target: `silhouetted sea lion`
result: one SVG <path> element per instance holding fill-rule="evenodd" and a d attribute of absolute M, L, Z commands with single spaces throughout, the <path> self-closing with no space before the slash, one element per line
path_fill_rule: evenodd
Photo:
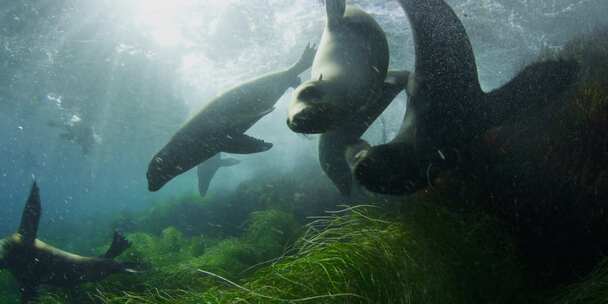
<path fill-rule="evenodd" d="M 54 121 L 49 121 L 47 126 L 65 129 L 64 130 L 65 132 L 60 134 L 60 138 L 70 142 L 75 143 L 81 146 L 82 151 L 85 155 L 89 154 L 95 145 L 101 143 L 101 137 L 97 134 L 93 125 L 84 121 L 78 115 L 74 115 L 67 121 L 62 123 L 58 123 Z"/>
<path fill-rule="evenodd" d="M 20 226 L 16 233 L 0 241 L 0 268 L 8 269 L 16 279 L 21 290 L 21 303 L 29 303 L 35 299 L 37 287 L 41 285 L 49 285 L 58 287 L 71 288 L 81 283 L 99 281 L 112 274 L 124 272 L 134 272 L 124 264 L 113 260 L 131 245 L 122 234 L 116 232 L 111 245 L 107 252 L 99 257 L 86 257 L 63 251 L 36 239 L 41 210 L 39 190 L 35 182 L 34 182 L 28 199 L 24 208 Z"/>
<path fill-rule="evenodd" d="M 294 92 L 294 98 L 289 106 L 287 124 L 294 132 L 303 133 L 323 133 L 336 128 L 348 120 L 370 101 L 380 97 L 383 83 L 386 77 L 389 61 L 389 50 L 385 34 L 382 29 L 370 15 L 355 6 L 347 6 L 344 0 L 326 0 L 327 21 L 324 32 L 312 66 L 311 80 L 300 85 Z"/>
<path fill-rule="evenodd" d="M 217 153 L 216 155 L 201 164 L 197 166 L 198 183 L 198 187 L 200 195 L 204 197 L 206 194 L 212 179 L 219 168 L 224 167 L 228 167 L 236 165 L 240 163 L 237 159 L 231 158 L 222 158 L 221 153 Z"/>
<path fill-rule="evenodd" d="M 371 101 L 347 122 L 336 129 L 328 132 L 321 135 L 319 143 L 319 159 L 321 167 L 323 170 L 343 195 L 350 195 L 352 186 L 352 176 L 351 169 L 346 159 L 346 154 L 347 148 L 351 145 L 355 145 L 360 143 L 360 138 L 373 123 L 400 92 L 404 90 L 407 84 L 409 75 L 409 71 L 390 71 L 384 84 L 381 97 Z"/>
<path fill-rule="evenodd" d="M 298 75 L 311 67 L 315 52 L 314 46 L 307 46 L 298 62 L 290 68 L 283 71 L 272 73 L 246 82 L 231 89 L 218 96 L 208 104 L 176 133 L 165 147 L 152 158 L 147 173 L 149 191 L 156 191 L 176 176 L 185 172 L 221 152 L 241 154 L 248 154 L 266 151 L 271 148 L 272 144 L 243 134 L 264 116 L 273 111 L 275 104 L 289 87 L 295 87 L 301 83 Z"/>
<path fill-rule="evenodd" d="M 502 87 L 487 94 L 482 91 L 479 83 L 473 50 L 464 27 L 452 9 L 442 0 L 399 0 L 407 15 L 414 35 L 416 57 L 415 70 L 408 85 L 409 98 L 405 118 L 399 134 L 390 143 L 359 152 L 353 165 L 355 178 L 370 191 L 387 194 L 401 194 L 410 193 L 426 185 L 439 167 L 451 167 L 462 163 L 464 158 L 463 151 L 470 142 L 483 134 L 485 130 L 500 124 L 504 119 L 527 107 L 547 100 L 563 91 L 575 78 L 577 67 L 576 63 L 554 60 L 536 63 L 527 67 L 511 81 Z"/>

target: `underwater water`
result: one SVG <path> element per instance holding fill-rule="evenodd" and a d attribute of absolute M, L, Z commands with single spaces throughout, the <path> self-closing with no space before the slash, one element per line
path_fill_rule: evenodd
<path fill-rule="evenodd" d="M 555 61 L 558 69 L 574 63 L 566 81 L 542 69 L 501 102 L 525 105 L 527 88 L 538 93 L 540 101 L 483 130 L 467 143 L 466 164 L 448 168 L 431 182 L 427 172 L 421 188 L 399 196 L 372 192 L 354 180 L 352 194 L 343 195 L 323 170 L 319 157 L 320 134 L 297 134 L 286 123 L 296 88 L 288 87 L 268 114 L 246 109 L 225 120 L 234 121 L 255 116 L 256 120 L 245 134 L 272 144 L 272 148 L 244 153 L 220 153 L 232 162 L 216 170 L 203 198 L 199 192 L 197 167 L 176 176 L 155 192 L 149 191 L 149 164 L 177 131 L 221 93 L 248 80 L 293 66 L 309 43 L 319 46 L 326 19 L 326 1 L 294 0 L 95 0 L 17 0 L 0 2 L 0 215 L 0 237 L 10 236 L 18 230 L 33 178 L 40 188 L 41 215 L 37 238 L 58 248 L 87 256 L 100 256 L 110 246 L 114 230 L 122 231 L 132 245 L 117 260 L 135 271 L 63 288 L 41 284 L 36 296 L 39 303 L 556 303 L 604 303 L 608 294 L 604 253 L 608 251 L 608 214 L 608 29 L 606 0 L 445 0 L 465 27 L 475 58 L 480 87 L 487 93 L 501 87 L 537 62 Z M 389 50 L 389 70 L 414 70 L 417 56 L 412 26 L 398 0 L 345 0 L 371 15 L 385 32 Z M 372 146 L 386 144 L 398 135 L 408 108 L 408 94 L 400 92 L 361 137 Z M 20 303 L 19 271 L 35 278 L 37 271 L 25 267 L 16 272 L 0 269 L 0 303 Z M 193 146 L 204 144 L 204 135 L 190 134 Z M 193 157 L 187 147 L 179 146 L 172 153 Z M 303 83 L 312 78 L 309 68 L 299 76 Z M 212 114 L 200 123 L 211 126 Z M 438 118 L 434 126 L 449 123 Z"/>

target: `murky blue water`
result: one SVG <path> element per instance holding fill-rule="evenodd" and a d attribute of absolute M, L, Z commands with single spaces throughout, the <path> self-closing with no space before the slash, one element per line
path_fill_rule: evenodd
<path fill-rule="evenodd" d="M 19 222 L 24 201 L 33 175 L 40 184 L 43 202 L 42 235 L 52 234 L 53 227 L 77 227 L 104 218 L 112 219 L 124 211 L 141 211 L 162 200 L 197 191 L 195 170 L 178 177 L 157 193 L 148 193 L 145 173 L 150 159 L 182 124 L 216 94 L 245 80 L 291 65 L 300 55 L 305 44 L 319 41 L 325 16 L 322 1 L 250 0 L 245 1 L 199 0 L 150 1 L 146 0 L 103 0 L 95 1 L 43 0 L 4 1 L 0 5 L 0 228 L 0 236 L 12 233 Z M 527 63 L 532 62 L 542 50 L 558 48 L 577 34 L 587 32 L 605 22 L 608 5 L 606 0 L 549 0 L 535 1 L 513 0 L 450 0 L 450 4 L 464 23 L 474 48 L 482 86 L 487 91 L 507 81 Z M 307 137 L 294 134 L 284 124 L 291 92 L 290 88 L 277 104 L 277 108 L 249 130 L 248 134 L 274 143 L 274 147 L 266 153 L 234 156 L 241 164 L 218 171 L 209 190 L 211 196 L 230 193 L 242 182 L 260 175 L 293 173 L 297 167 L 317 167 L 317 136 Z M 390 43 L 392 69 L 413 68 L 413 43 L 408 23 L 397 1 L 359 1 L 351 1 L 374 15 L 386 32 Z M 383 114 L 384 125 L 376 122 L 364 136 L 371 143 L 376 144 L 395 135 L 401 125 L 406 97 L 401 94 Z M 65 137 L 66 129 L 75 125 L 85 140 Z"/>

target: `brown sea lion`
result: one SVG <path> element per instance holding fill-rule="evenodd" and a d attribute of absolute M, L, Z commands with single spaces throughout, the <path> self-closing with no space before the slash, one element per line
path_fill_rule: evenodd
<path fill-rule="evenodd" d="M 240 154 L 248 154 L 268 151 L 273 144 L 249 136 L 244 133 L 263 117 L 273 111 L 275 104 L 289 87 L 297 87 L 300 83 L 298 76 L 312 65 L 315 52 L 314 46 L 307 46 L 297 63 L 285 70 L 269 74 L 243 83 L 221 94 L 204 107 L 199 113 L 186 123 L 152 159 L 147 170 L 148 187 L 150 191 L 157 191 L 173 178 L 185 172 L 207 160 L 220 152 Z"/>
<path fill-rule="evenodd" d="M 41 214 L 41 207 L 39 189 L 34 181 L 28 200 L 24 208 L 20 226 L 17 233 L 0 240 L 0 268 L 8 270 L 16 279 L 21 290 L 21 303 L 33 303 L 38 286 L 45 285 L 67 288 L 72 288 L 84 282 L 93 282 L 101 280 L 112 274 L 130 272 L 136 272 L 123 263 L 115 261 L 114 258 L 121 254 L 131 245 L 122 234 L 116 232 L 110 247 L 104 255 L 97 257 L 89 257 L 81 256 L 58 249 L 37 239 L 37 233 L 39 221 Z"/>

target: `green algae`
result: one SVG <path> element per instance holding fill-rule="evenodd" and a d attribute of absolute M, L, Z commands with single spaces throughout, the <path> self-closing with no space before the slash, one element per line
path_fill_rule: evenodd
<path fill-rule="evenodd" d="M 197 289 L 161 295 L 151 290 L 142 293 L 98 294 L 101 303 L 126 303 L 130 301 L 140 303 L 401 303 L 509 303 L 521 296 L 521 272 L 508 236 L 492 218 L 478 214 L 463 215 L 451 213 L 438 206 L 412 203 L 401 217 L 388 216 L 378 207 L 354 207 L 316 219 L 286 255 L 259 267 L 254 273 L 228 278 L 194 262 L 195 273 L 189 271 L 190 279 L 205 283 Z M 232 251 L 236 243 L 232 240 L 228 250 L 221 255 Z M 160 290 L 167 291 L 163 286 L 155 285 Z M 203 256 L 196 261 L 206 260 Z"/>

